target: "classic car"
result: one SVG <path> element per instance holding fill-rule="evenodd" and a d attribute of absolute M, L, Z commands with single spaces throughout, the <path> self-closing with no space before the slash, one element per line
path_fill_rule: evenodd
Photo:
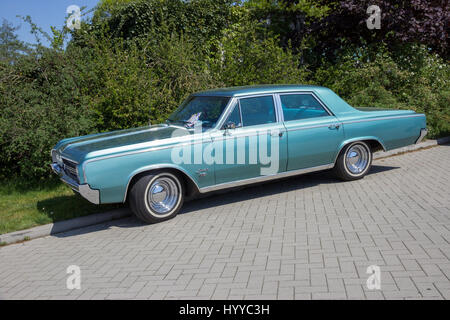
<path fill-rule="evenodd" d="M 150 224 L 173 218 L 179 211 L 186 199 L 191 199 L 199 194 L 322 170 L 332 169 L 339 178 L 347 181 L 363 178 L 371 168 L 373 152 L 381 150 L 385 151 L 421 142 L 427 132 L 425 115 L 409 110 L 393 110 L 352 107 L 330 89 L 324 87 L 300 85 L 267 85 L 217 89 L 191 94 L 169 118 L 165 123 L 124 130 L 89 135 L 61 140 L 51 151 L 53 171 L 60 176 L 61 180 L 92 203 L 99 204 L 128 202 L 131 209 L 137 217 Z"/>

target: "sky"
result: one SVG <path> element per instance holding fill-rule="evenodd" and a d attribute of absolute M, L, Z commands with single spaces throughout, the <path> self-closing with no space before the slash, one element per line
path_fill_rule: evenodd
<path fill-rule="evenodd" d="M 16 17 L 18 15 L 25 16 L 30 15 L 34 23 L 46 32 L 51 35 L 51 31 L 50 26 L 54 26 L 60 29 L 65 23 L 64 19 L 67 15 L 66 10 L 69 5 L 76 5 L 80 7 L 86 6 L 86 10 L 92 9 L 97 4 L 99 0 L 0 0 L 0 25 L 4 18 L 15 26 L 20 26 L 20 29 L 16 31 L 20 40 L 30 43 L 36 43 L 35 37 L 30 32 L 30 28 L 27 23 Z M 45 38 L 41 37 L 43 45 L 49 45 Z"/>

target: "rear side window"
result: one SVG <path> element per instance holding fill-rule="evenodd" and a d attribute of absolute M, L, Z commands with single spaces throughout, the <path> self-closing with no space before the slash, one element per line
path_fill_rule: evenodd
<path fill-rule="evenodd" d="M 313 118 L 318 117 L 329 116 L 329 114 L 324 108 L 317 100 L 312 94 L 288 94 L 284 95 L 280 95 L 281 104 L 285 121 L 298 120 Z"/>
<path fill-rule="evenodd" d="M 276 118 L 273 97 L 271 96 L 263 96 L 259 97 L 244 98 L 240 99 L 240 104 L 242 116 L 242 120 L 243 126 L 250 126 L 254 125 L 267 124 L 276 122 Z"/>

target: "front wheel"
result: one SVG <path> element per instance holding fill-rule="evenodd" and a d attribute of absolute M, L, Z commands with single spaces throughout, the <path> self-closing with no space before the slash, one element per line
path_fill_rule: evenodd
<path fill-rule="evenodd" d="M 341 179 L 347 181 L 355 180 L 363 178 L 367 173 L 371 166 L 373 156 L 370 147 L 366 143 L 361 141 L 357 141 L 350 144 L 343 148 L 336 161 L 334 169 L 335 174 Z"/>
<path fill-rule="evenodd" d="M 147 223 L 156 223 L 170 219 L 176 216 L 183 204 L 184 198 L 184 190 L 183 185 L 178 177 L 174 174 L 167 172 L 154 172 L 143 176 L 133 185 L 130 194 L 130 207 L 132 212 L 141 220 Z"/>

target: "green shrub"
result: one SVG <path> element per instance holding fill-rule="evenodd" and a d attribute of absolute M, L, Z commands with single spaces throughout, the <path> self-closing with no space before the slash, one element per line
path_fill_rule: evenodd
<path fill-rule="evenodd" d="M 85 134 L 93 131 L 94 127 L 88 106 L 89 98 L 82 93 L 79 67 L 63 53 L 51 50 L 45 50 L 39 55 L 22 56 L 14 66 L 6 65 L 0 65 L 0 110 L 1 114 L 0 123 L 0 176 L 4 178 L 20 177 L 29 181 L 49 176 L 50 151 L 56 142 L 65 137 L 75 136 Z"/>
<path fill-rule="evenodd" d="M 305 70 L 300 65 L 299 57 L 291 52 L 280 47 L 277 37 L 269 33 L 263 33 L 259 32 L 259 23 L 250 19 L 250 14 L 244 9 L 235 10 L 236 18 L 239 22 L 224 30 L 222 36 L 215 41 L 213 45 L 216 49 L 211 58 L 211 68 L 216 77 L 228 86 L 234 86 L 258 84 L 295 83 L 300 83 L 305 82 Z"/>
<path fill-rule="evenodd" d="M 436 55 L 430 53 L 422 47 L 412 46 L 407 50 L 390 53 L 381 48 L 374 54 L 350 54 L 343 56 L 337 64 L 323 66 L 314 73 L 313 81 L 332 89 L 344 98 L 350 104 L 356 107 L 377 107 L 397 109 L 409 109 L 426 114 L 428 126 L 430 130 L 428 137 L 433 138 L 450 134 L 450 67 Z M 355 50 L 351 52 L 362 52 Z"/>

